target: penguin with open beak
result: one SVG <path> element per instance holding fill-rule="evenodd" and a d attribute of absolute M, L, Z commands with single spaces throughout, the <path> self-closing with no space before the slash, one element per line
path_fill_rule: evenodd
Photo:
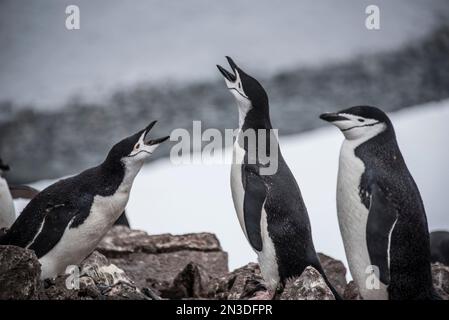
<path fill-rule="evenodd" d="M 231 72 L 221 66 L 217 66 L 225 81 L 226 86 L 237 102 L 239 117 L 239 128 L 233 150 L 233 161 L 231 169 L 231 187 L 234 206 L 243 232 L 252 248 L 256 252 L 263 277 L 272 298 L 278 287 L 282 287 L 289 278 L 300 276 L 307 266 L 312 266 L 321 274 L 337 299 L 339 295 L 327 279 L 316 253 L 312 239 L 311 228 L 306 207 L 303 201 L 299 187 L 294 177 L 282 156 L 276 136 L 273 132 L 269 114 L 269 103 L 267 93 L 259 82 L 240 68 L 231 58 L 227 57 Z M 277 168 L 270 173 L 264 174 L 268 164 Z M 248 139 L 253 135 L 256 139 Z M 265 158 L 270 159 L 268 163 Z"/>
<path fill-rule="evenodd" d="M 59 181 L 45 189 L 34 197 L 4 236 L 0 240 L 1 245 L 13 245 L 34 250 L 42 266 L 42 273 L 41 278 L 53 278 L 65 272 L 67 265 L 77 265 L 93 251 L 101 239 L 111 227 L 122 213 L 126 207 L 134 180 L 147 158 L 153 153 L 160 144 L 167 140 L 169 136 L 158 138 L 150 138 L 150 131 L 157 121 L 154 121 L 142 130 L 131 136 L 124 139 L 113 146 L 102 163 L 75 176 Z"/>

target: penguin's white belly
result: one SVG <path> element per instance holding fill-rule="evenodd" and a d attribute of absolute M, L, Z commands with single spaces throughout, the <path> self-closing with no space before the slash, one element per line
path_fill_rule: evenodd
<path fill-rule="evenodd" d="M 342 146 L 340 157 L 337 188 L 337 207 L 339 224 L 350 271 L 353 278 L 359 289 L 361 296 L 365 299 L 388 299 L 387 287 L 376 278 L 377 285 L 373 285 L 373 275 L 370 266 L 371 264 L 369 256 L 366 238 L 366 232 L 368 217 L 368 211 L 361 201 L 359 190 L 360 180 L 365 168 L 363 162 L 355 156 L 354 151 L 356 146 L 345 140 Z"/>
<path fill-rule="evenodd" d="M 107 197 L 95 196 L 89 215 L 82 224 L 74 228 L 67 227 L 59 242 L 45 255 L 39 259 L 42 266 L 42 279 L 55 277 L 59 274 L 64 273 L 68 265 L 78 265 L 94 250 L 101 239 L 109 230 L 125 208 L 129 197 L 129 192 L 123 191 L 119 189 L 115 194 Z"/>
<path fill-rule="evenodd" d="M 15 219 L 15 212 L 13 200 L 6 180 L 0 177 L 0 228 L 8 228 L 14 223 Z"/>
<path fill-rule="evenodd" d="M 234 206 L 236 211 L 239 222 L 244 233 L 248 240 L 244 219 L 244 197 L 245 191 L 243 186 L 242 177 L 242 164 L 244 160 L 245 151 L 241 148 L 236 142 L 234 146 L 233 157 L 233 161 L 231 167 L 231 189 Z"/>
<path fill-rule="evenodd" d="M 273 242 L 269 235 L 267 228 L 267 215 L 264 208 L 265 202 L 262 207 L 261 222 L 262 251 L 253 250 L 258 254 L 258 260 L 262 275 L 268 287 L 274 290 L 279 282 L 280 277 L 279 275 L 275 249 Z M 242 181 L 242 168 L 241 166 L 244 160 L 245 150 L 240 147 L 237 142 L 234 144 L 233 161 L 231 171 L 231 188 L 234 205 L 240 225 L 247 239 L 248 239 L 244 218 L 244 200 L 245 192 Z"/>

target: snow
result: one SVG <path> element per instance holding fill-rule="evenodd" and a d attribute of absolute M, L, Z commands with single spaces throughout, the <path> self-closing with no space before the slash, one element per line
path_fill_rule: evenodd
<path fill-rule="evenodd" d="M 135 180 L 127 209 L 132 227 L 152 233 L 169 233 L 178 234 L 194 232 L 211 232 L 216 234 L 221 242 L 223 249 L 229 252 L 230 268 L 238 267 L 256 259 L 240 228 L 234 209 L 230 189 L 230 164 L 213 164 L 203 165 L 193 164 L 173 165 L 169 159 L 162 159 L 145 166 Z M 343 136 L 336 128 L 329 126 L 317 130 L 294 136 L 281 137 L 280 142 L 284 157 L 296 178 L 300 187 L 310 216 L 314 241 L 317 251 L 325 253 L 346 262 L 336 216 L 335 193 L 339 151 Z M 441 229 L 449 229 L 448 207 L 446 199 L 449 188 L 449 150 L 447 142 L 449 135 L 449 100 L 445 100 L 402 110 L 390 115 L 396 130 L 398 141 L 407 164 L 419 187 L 426 207 L 430 230 Z M 42 181 L 33 185 L 37 188 L 42 188 L 51 182 Z M 230 156 L 229 148 L 226 154 Z"/>
<path fill-rule="evenodd" d="M 9 99 L 18 104 L 30 104 L 40 108 L 55 108 L 62 105 L 73 96 L 90 101 L 107 97 L 112 90 L 148 81 L 163 85 L 169 80 L 190 81 L 216 78 L 215 64 L 223 62 L 225 55 L 231 55 L 248 68 L 269 77 L 273 73 L 299 66 L 321 66 L 327 63 L 345 61 L 361 54 L 392 50 L 425 36 L 449 17 L 449 7 L 446 0 L 377 0 L 381 15 L 381 30 L 371 32 L 365 28 L 365 8 L 373 3 L 369 0 L 336 1 L 332 0 L 287 0 L 280 2 L 266 0 L 240 1 L 236 0 L 218 1 L 197 0 L 170 2 L 161 0 L 136 0 L 131 3 L 119 0 L 66 0 L 62 1 L 44 0 L 27 2 L 7 1 L 0 3 L 0 45 L 0 101 Z M 74 4 L 80 7 L 81 30 L 69 31 L 65 28 L 65 6 Z"/>

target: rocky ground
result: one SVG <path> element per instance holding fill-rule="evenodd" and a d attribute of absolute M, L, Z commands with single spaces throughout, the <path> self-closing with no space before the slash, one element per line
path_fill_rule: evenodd
<path fill-rule="evenodd" d="M 74 299 L 78 300 L 107 299 L 213 299 L 236 300 L 257 299 L 266 295 L 266 289 L 263 284 L 258 265 L 252 262 L 231 272 L 228 269 L 227 253 L 223 251 L 217 238 L 213 234 L 205 233 L 178 235 L 149 235 L 144 232 L 117 226 L 108 233 L 96 249 L 79 267 L 76 271 L 52 280 L 40 281 L 40 265 L 33 251 L 12 246 L 0 246 L 0 299 Z M 331 300 L 335 298 L 318 272 L 309 266 L 299 278 L 289 280 L 282 293 L 276 294 L 276 299 L 287 300 Z M 323 254 L 318 254 L 330 281 L 344 298 L 352 300 L 360 298 L 353 282 L 346 283 L 346 270 L 343 263 Z M 435 287 L 443 298 L 449 299 L 449 267 L 441 264 L 433 264 L 432 269 Z"/>

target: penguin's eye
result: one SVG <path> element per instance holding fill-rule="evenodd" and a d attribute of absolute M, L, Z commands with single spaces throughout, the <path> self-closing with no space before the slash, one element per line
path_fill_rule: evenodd
<path fill-rule="evenodd" d="M 358 119 L 359 122 L 364 122 L 366 120 L 362 119 Z"/>
<path fill-rule="evenodd" d="M 135 146 L 135 149 L 139 149 L 140 145 L 138 142 Z"/>

